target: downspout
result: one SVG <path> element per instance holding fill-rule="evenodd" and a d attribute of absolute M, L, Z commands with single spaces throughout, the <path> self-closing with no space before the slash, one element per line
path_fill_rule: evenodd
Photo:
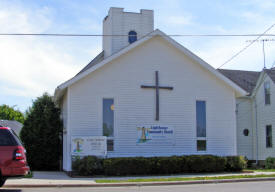
<path fill-rule="evenodd" d="M 258 165 L 258 127 L 257 112 L 257 104 L 255 100 L 255 106 L 254 104 L 255 110 L 255 125 L 256 133 L 255 131 L 256 135 L 256 165 Z"/>

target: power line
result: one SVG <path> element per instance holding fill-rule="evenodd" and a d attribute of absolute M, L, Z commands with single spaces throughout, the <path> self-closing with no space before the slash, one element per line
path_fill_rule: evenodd
<path fill-rule="evenodd" d="M 265 42 L 271 41 L 275 41 L 275 39 L 261 39 L 256 41 L 254 40 L 248 40 L 245 42 L 252 42 L 253 41 L 258 42 L 262 42 L 263 57 L 264 66 L 264 70 L 266 67 L 266 61 L 265 56 L 266 58 L 265 54 L 266 56 L 265 51 Z"/>
<path fill-rule="evenodd" d="M 261 34 L 254 40 L 247 45 L 238 52 L 235 54 L 230 58 L 226 61 L 220 66 L 216 69 L 219 69 L 220 68 L 231 61 L 239 55 L 248 48 L 262 37 L 265 36 L 266 33 L 275 26 L 275 24 L 272 25 L 266 30 Z"/>
<path fill-rule="evenodd" d="M 47 36 L 66 37 L 94 37 L 113 36 L 130 36 L 128 35 L 119 35 L 121 34 L 116 35 L 112 35 L 94 34 L 72 34 L 54 33 L 0 33 L 0 36 Z M 275 37 L 275 34 L 171 34 L 165 36 L 178 37 L 247 37 L 260 36 Z M 149 34 L 148 36 L 150 36 Z"/>

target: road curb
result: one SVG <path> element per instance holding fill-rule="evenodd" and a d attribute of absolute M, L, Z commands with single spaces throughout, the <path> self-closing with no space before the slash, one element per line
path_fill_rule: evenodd
<path fill-rule="evenodd" d="M 90 184 L 8 184 L 3 186 L 3 188 L 42 188 L 63 187 L 110 187 L 139 186 L 151 186 L 172 185 L 184 185 L 199 184 L 228 183 L 246 182 L 265 181 L 275 181 L 275 177 L 268 177 L 264 178 L 251 178 L 235 179 L 231 179 L 211 180 L 202 180 L 186 181 L 156 182 L 139 182 L 119 183 L 110 183 Z"/>

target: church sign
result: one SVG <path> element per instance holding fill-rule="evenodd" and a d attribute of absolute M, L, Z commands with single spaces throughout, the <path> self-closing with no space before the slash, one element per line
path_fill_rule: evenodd
<path fill-rule="evenodd" d="M 172 144 L 170 145 L 174 144 L 174 131 L 173 127 L 169 126 L 164 126 L 154 125 L 152 126 L 147 126 L 149 127 L 141 126 L 137 127 L 137 131 L 138 135 L 137 144 Z"/>
<path fill-rule="evenodd" d="M 107 138 L 104 136 L 73 136 L 71 139 L 71 154 L 74 155 L 84 156 L 88 155 L 99 156 L 106 156 L 107 152 Z"/>

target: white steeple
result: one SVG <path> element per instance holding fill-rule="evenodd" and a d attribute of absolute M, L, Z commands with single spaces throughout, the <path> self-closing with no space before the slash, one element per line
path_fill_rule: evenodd
<path fill-rule="evenodd" d="M 103 23 L 103 44 L 104 56 L 105 58 L 117 52 L 121 49 L 125 47 L 137 39 L 137 40 L 154 30 L 154 21 L 153 10 L 149 10 L 141 9 L 140 13 L 126 12 L 123 11 L 123 8 L 117 8 L 111 7 L 109 10 L 108 15 L 104 18 Z M 130 36 L 128 35 L 130 31 Z"/>

